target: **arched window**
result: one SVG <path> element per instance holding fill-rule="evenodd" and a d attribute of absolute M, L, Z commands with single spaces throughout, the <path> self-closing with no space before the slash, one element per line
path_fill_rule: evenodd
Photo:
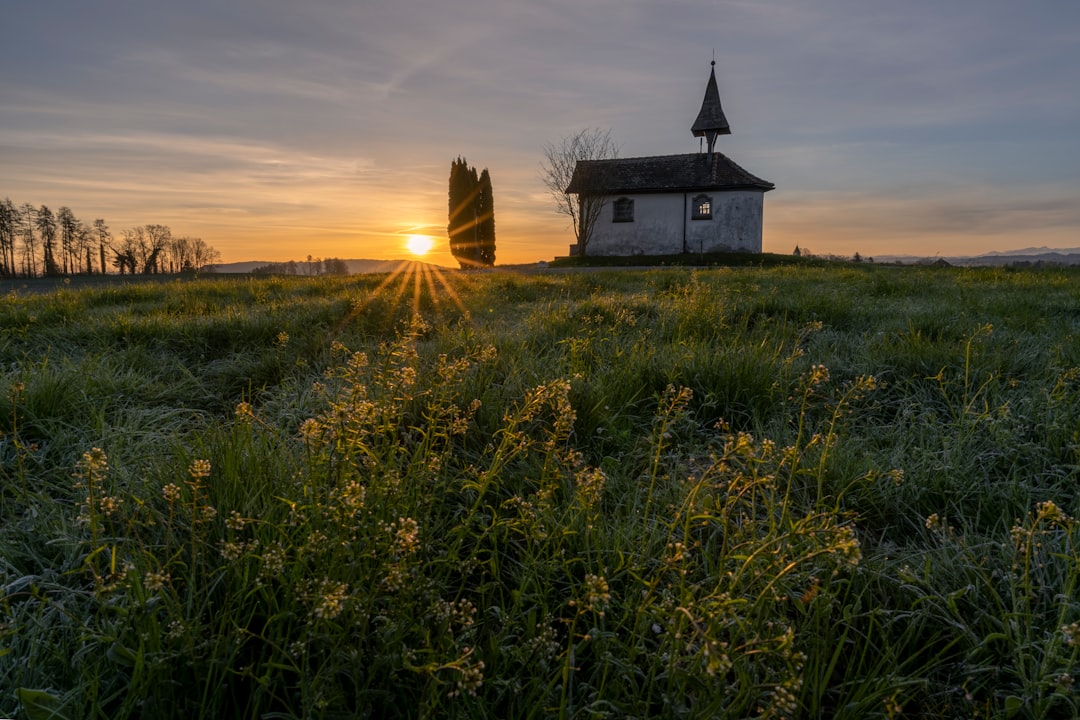
<path fill-rule="evenodd" d="M 693 198 L 693 209 L 692 220 L 707 220 L 712 219 L 712 198 L 704 194 L 699 194 Z"/>
<path fill-rule="evenodd" d="M 633 222 L 634 218 L 634 200 L 625 197 L 621 197 L 613 202 L 613 222 Z"/>

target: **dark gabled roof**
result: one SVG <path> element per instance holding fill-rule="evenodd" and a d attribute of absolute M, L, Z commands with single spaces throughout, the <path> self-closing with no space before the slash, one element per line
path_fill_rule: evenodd
<path fill-rule="evenodd" d="M 677 192 L 707 190 L 754 189 L 766 191 L 774 188 L 773 184 L 749 173 L 721 153 L 715 152 L 710 155 L 702 153 L 601 160 L 578 160 L 566 193 L 586 193 L 603 195 L 655 192 Z"/>

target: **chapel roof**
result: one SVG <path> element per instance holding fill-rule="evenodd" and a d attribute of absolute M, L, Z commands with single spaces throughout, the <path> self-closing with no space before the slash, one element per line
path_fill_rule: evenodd
<path fill-rule="evenodd" d="M 773 189 L 775 185 L 748 172 L 720 152 L 708 154 L 700 153 L 600 160 L 579 160 L 566 192 L 579 194 L 585 191 L 602 195 L 654 192 L 676 192 L 713 190 L 758 189 L 765 191 Z"/>

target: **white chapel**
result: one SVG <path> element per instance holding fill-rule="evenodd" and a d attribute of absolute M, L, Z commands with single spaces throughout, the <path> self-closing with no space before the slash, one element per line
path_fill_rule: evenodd
<path fill-rule="evenodd" d="M 579 203 L 600 202 L 600 210 L 583 249 L 577 244 L 571 246 L 569 254 L 597 256 L 668 255 L 688 253 L 762 252 L 763 195 L 775 185 L 751 174 L 714 148 L 717 136 L 732 134 L 720 102 L 713 61 L 701 109 L 691 128 L 693 137 L 704 138 L 708 150 L 690 154 L 578 161 L 566 192 L 577 195 Z"/>

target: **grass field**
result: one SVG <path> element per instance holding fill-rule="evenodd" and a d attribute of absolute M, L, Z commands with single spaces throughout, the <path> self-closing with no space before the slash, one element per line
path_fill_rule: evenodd
<path fill-rule="evenodd" d="M 1072 718 L 1080 713 L 1073 677 L 1080 647 L 1080 273 L 1066 272 L 836 266 L 421 274 L 340 278 L 190 279 L 7 294 L 0 312 L 0 718 L 348 717 L 561 718 Z"/>

